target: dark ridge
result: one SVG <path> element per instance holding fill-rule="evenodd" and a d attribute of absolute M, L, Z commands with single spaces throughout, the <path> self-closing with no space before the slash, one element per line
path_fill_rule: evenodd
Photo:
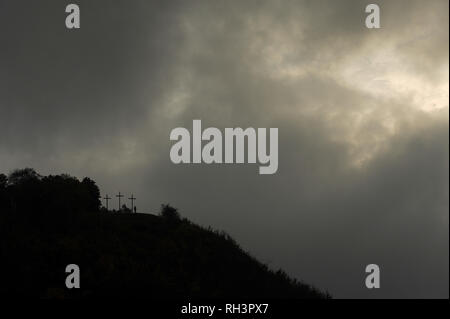
<path fill-rule="evenodd" d="M 76 298 L 108 297 L 173 299 L 206 298 L 329 298 L 329 295 L 289 277 L 281 270 L 273 271 L 247 253 L 226 233 L 203 228 L 179 216 L 178 210 L 164 204 L 159 216 L 139 213 L 135 214 L 125 207 L 122 212 L 112 212 L 100 207 L 100 193 L 94 181 L 85 177 L 82 181 L 67 175 L 42 177 L 31 169 L 14 171 L 8 177 L 0 174 L 0 265 L 3 277 L 0 292 L 3 297 Z M 66 274 L 65 269 L 68 264 L 76 264 L 80 267 L 81 289 L 67 289 L 65 285 Z"/>

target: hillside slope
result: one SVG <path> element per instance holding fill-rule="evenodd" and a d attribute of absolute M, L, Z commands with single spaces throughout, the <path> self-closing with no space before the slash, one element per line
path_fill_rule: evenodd
<path fill-rule="evenodd" d="M 175 298 L 197 297 L 208 298 L 235 297 L 306 298 L 321 298 L 325 296 L 311 288 L 290 279 L 282 272 L 273 272 L 243 251 L 228 235 L 201 228 L 186 220 L 171 220 L 163 217 L 143 214 L 95 213 L 84 217 L 83 221 L 61 230 L 36 227 L 22 221 L 8 227 L 3 224 L 1 249 L 2 271 L 5 276 L 4 282 L 1 286 L 0 293 L 11 296 L 18 295 L 61 298 L 106 296 L 127 297 Z M 65 289 L 65 266 L 72 263 L 79 265 L 81 272 L 81 289 Z"/>
<path fill-rule="evenodd" d="M 99 189 L 94 181 L 86 177 L 81 181 L 67 174 L 42 176 L 29 167 L 6 175 L 0 174 L 0 270 L 2 274 L 1 297 L 29 296 L 45 298 L 114 297 L 173 298 L 221 298 L 228 297 L 241 298 L 245 297 L 288 298 L 322 298 L 326 296 L 312 288 L 291 279 L 282 271 L 273 272 L 241 249 L 228 235 L 200 227 L 185 219 L 181 219 L 177 210 L 167 205 L 163 205 L 160 216 L 133 213 L 124 206 L 121 213 L 108 211 L 101 207 Z M 80 266 L 81 289 L 67 289 L 65 285 L 66 274 L 65 269 L 70 263 Z"/>

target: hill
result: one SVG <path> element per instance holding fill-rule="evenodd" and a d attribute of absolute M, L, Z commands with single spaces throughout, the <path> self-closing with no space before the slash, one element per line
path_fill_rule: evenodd
<path fill-rule="evenodd" d="M 225 233 L 203 228 L 179 217 L 178 211 L 165 204 L 159 216 L 147 214 L 116 213 L 92 207 L 93 200 L 80 198 L 91 210 L 78 209 L 69 214 L 57 206 L 67 201 L 58 198 L 48 204 L 48 210 L 32 203 L 22 204 L 31 211 L 18 211 L 17 196 L 25 196 L 19 188 L 28 189 L 32 186 L 7 182 L 0 193 L 4 200 L 9 199 L 10 204 L 3 206 L 0 218 L 0 231 L 1 235 L 0 258 L 3 277 L 0 293 L 3 297 L 27 296 L 45 298 L 91 298 L 95 297 L 156 298 L 247 298 L 323 298 L 327 296 L 313 288 L 290 278 L 282 271 L 273 271 L 241 249 L 235 241 Z M 66 289 L 65 284 L 67 264 L 78 264 L 81 274 L 81 289 Z M 77 189 L 73 177 L 64 177 L 74 183 L 68 189 Z M 97 196 L 97 191 L 83 193 Z M 93 183 L 85 182 L 92 191 Z"/>

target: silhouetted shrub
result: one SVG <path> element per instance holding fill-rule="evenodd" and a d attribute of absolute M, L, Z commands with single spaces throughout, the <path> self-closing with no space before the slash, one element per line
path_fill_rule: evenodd
<path fill-rule="evenodd" d="M 123 204 L 120 211 L 122 213 L 132 213 L 132 210 L 129 208 L 124 204 Z"/>

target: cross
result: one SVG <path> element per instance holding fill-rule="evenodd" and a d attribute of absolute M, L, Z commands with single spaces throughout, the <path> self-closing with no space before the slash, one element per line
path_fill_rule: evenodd
<path fill-rule="evenodd" d="M 107 193 L 106 196 L 104 198 L 106 202 L 106 208 L 108 211 L 108 203 L 109 199 L 111 199 L 108 195 Z"/>
<path fill-rule="evenodd" d="M 136 199 L 133 194 L 132 194 L 130 198 L 128 199 L 131 200 L 131 209 L 133 212 L 134 208 L 134 200 L 136 200 Z"/>
<path fill-rule="evenodd" d="M 115 196 L 118 197 L 119 203 L 119 212 L 121 209 L 121 197 L 124 197 L 124 195 L 122 195 L 119 191 L 119 194 Z"/>

